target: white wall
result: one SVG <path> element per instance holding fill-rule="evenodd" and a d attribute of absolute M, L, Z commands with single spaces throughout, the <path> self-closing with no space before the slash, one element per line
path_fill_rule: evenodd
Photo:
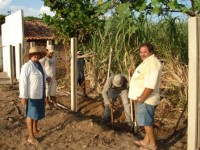
<path fill-rule="evenodd" d="M 16 74 L 16 78 L 19 79 L 20 68 L 19 51 L 19 44 L 21 43 L 23 48 L 23 40 L 24 36 L 23 25 L 23 12 L 24 11 L 20 10 L 14 13 L 13 13 L 5 18 L 5 22 L 2 26 L 2 45 L 6 47 L 3 47 L 3 71 L 8 73 L 9 78 L 11 74 L 10 63 L 10 58 L 9 45 L 15 46 L 15 54 Z"/>
<path fill-rule="evenodd" d="M 3 46 L 2 43 L 2 36 L 0 35 L 0 70 L 1 72 L 3 69 L 3 55 L 2 50 L 3 48 L 1 46 Z M 1 30 L 1 29 L 0 28 L 0 30 Z"/>

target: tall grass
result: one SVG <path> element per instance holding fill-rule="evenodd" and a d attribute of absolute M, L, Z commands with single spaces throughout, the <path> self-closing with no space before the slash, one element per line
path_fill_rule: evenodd
<path fill-rule="evenodd" d="M 131 12 L 125 11 L 123 6 L 121 11 L 119 8 L 118 12 L 106 21 L 106 25 L 104 30 L 98 28 L 94 34 L 93 33 L 90 43 L 86 46 L 91 48 L 94 54 L 93 58 L 88 60 L 87 65 L 87 78 L 90 82 L 90 86 L 93 88 L 97 88 L 98 92 L 100 92 L 102 87 L 105 82 L 107 76 L 110 48 L 114 49 L 113 50 L 111 64 L 111 74 L 121 73 L 127 75 L 127 69 L 131 66 L 137 66 L 141 61 L 139 55 L 139 45 L 144 42 L 151 42 L 155 46 L 156 50 L 156 54 L 160 59 L 163 63 L 162 91 L 166 94 L 168 99 L 176 106 L 182 106 L 187 99 L 187 84 L 188 86 L 187 71 L 188 71 L 187 66 L 188 59 L 187 55 L 188 51 L 187 32 L 187 22 L 181 22 L 178 18 L 174 18 L 170 16 L 168 16 L 159 21 L 156 22 L 150 18 L 143 16 L 135 17 Z M 85 47 L 85 48 L 87 52 L 87 48 Z"/>

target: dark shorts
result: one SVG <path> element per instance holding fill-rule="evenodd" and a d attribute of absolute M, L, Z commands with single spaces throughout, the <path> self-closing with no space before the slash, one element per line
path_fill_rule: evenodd
<path fill-rule="evenodd" d="M 84 81 L 84 78 L 79 78 L 77 82 L 80 87 Z"/>
<path fill-rule="evenodd" d="M 140 126 L 152 126 L 154 122 L 154 114 L 156 106 L 154 106 L 144 103 L 138 103 L 136 104 L 137 114 L 137 124 Z"/>
<path fill-rule="evenodd" d="M 33 99 L 28 99 L 26 109 L 26 117 L 28 117 L 34 120 L 39 120 L 43 118 L 44 118 L 45 114 L 45 100 L 43 99 L 35 99 L 37 100 Z"/>
<path fill-rule="evenodd" d="M 77 80 L 78 85 L 80 85 L 81 87 L 81 85 L 84 81 L 85 80 L 84 76 L 84 72 L 83 71 L 79 71 L 78 73 Z"/>

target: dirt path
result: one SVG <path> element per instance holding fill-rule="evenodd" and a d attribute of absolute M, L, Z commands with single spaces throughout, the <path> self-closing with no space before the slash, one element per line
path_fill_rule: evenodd
<path fill-rule="evenodd" d="M 103 111 L 104 110 L 102 101 L 97 99 L 97 94 L 94 92 L 89 93 L 89 98 L 83 98 L 78 96 L 78 113 L 73 113 L 69 111 L 70 105 L 70 96 L 58 94 L 58 101 L 69 109 L 51 109 L 46 111 L 46 117 L 39 122 L 39 127 L 41 132 L 36 136 L 40 142 L 38 145 L 30 145 L 27 141 L 27 132 L 25 120 L 23 117 L 23 111 L 21 107 L 19 98 L 18 85 L 16 85 L 12 88 L 7 85 L 0 85 L 0 149 L 15 149 L 20 150 L 31 149 L 55 149 L 59 150 L 61 149 L 80 150 L 84 149 L 91 150 L 137 150 L 138 148 L 131 142 L 135 139 L 140 139 L 144 133 L 140 127 L 137 135 L 130 132 L 130 127 L 122 123 L 124 119 L 123 107 L 120 101 L 117 101 L 117 108 L 114 113 L 114 131 L 110 124 L 106 125 L 100 122 Z M 174 131 L 174 127 L 176 126 L 177 120 L 181 113 L 181 110 L 173 108 L 164 101 L 157 107 L 155 123 L 155 131 L 158 144 L 158 150 L 173 150 L 186 149 L 187 145 L 186 131 L 187 127 L 187 117 L 185 114 L 182 118 L 176 132 L 171 136 Z"/>

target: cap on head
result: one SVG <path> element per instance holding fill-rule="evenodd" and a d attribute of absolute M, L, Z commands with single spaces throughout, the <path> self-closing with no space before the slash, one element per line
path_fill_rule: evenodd
<path fill-rule="evenodd" d="M 53 45 L 47 45 L 46 49 L 49 50 L 47 51 L 53 53 L 54 52 L 54 48 Z"/>
<path fill-rule="evenodd" d="M 124 79 L 121 75 L 117 74 L 119 75 L 115 75 L 112 82 L 115 87 L 121 87 L 122 86 L 124 82 Z"/>

